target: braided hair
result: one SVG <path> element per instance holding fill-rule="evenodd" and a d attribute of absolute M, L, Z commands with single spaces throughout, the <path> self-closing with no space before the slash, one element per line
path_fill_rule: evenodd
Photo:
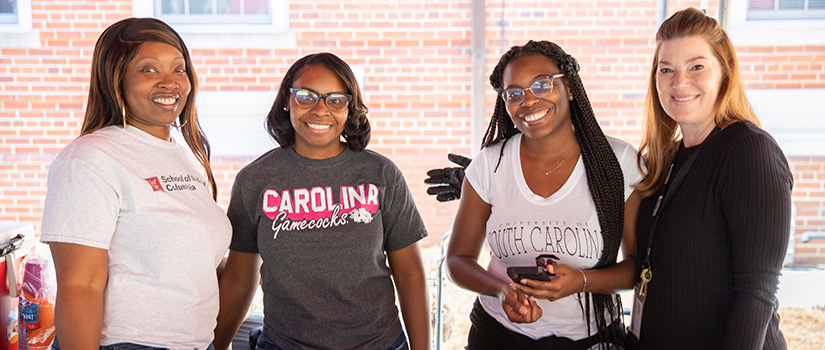
<path fill-rule="evenodd" d="M 622 173 L 619 163 L 596 119 L 581 79 L 578 73 L 580 67 L 577 61 L 556 44 L 548 41 L 531 41 L 522 46 L 514 46 L 502 56 L 490 77 L 490 83 L 497 92 L 503 90 L 503 73 L 506 67 L 517 58 L 532 55 L 543 55 L 553 60 L 564 75 L 574 101 L 569 101 L 571 122 L 580 147 L 585 168 L 587 181 L 591 196 L 595 204 L 604 243 L 604 247 L 596 268 L 601 268 L 615 265 L 623 231 L 624 197 L 624 187 Z M 510 137 L 520 132 L 515 126 L 508 114 L 503 99 L 497 97 L 494 111 L 482 143 L 482 148 L 490 146 L 503 140 L 506 144 Z M 613 295 L 607 294 L 585 293 L 584 303 L 583 307 L 589 334 L 591 334 L 590 323 L 590 304 L 595 308 L 596 324 L 600 331 L 607 330 L 610 324 L 605 318 L 605 310 L 610 316 L 610 321 L 615 319 L 621 306 L 621 299 L 616 295 L 619 305 L 613 304 Z M 602 344 L 612 341 L 619 341 L 612 332 L 605 331 L 599 333 Z M 500 164 L 504 148 L 499 157 Z"/>

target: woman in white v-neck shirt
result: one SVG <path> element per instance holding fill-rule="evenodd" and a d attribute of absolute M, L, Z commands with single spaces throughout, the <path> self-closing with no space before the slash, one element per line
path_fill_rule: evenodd
<path fill-rule="evenodd" d="M 578 63 L 558 46 L 546 41 L 531 41 L 523 46 L 515 46 L 502 57 L 489 79 L 499 95 L 481 151 L 468 167 L 447 256 L 448 269 L 453 282 L 480 294 L 471 316 L 472 325 L 467 349 L 511 349 L 564 347 L 574 349 L 588 349 L 595 345 L 622 344 L 623 328 L 616 291 L 632 287 L 635 250 L 635 232 L 623 233 L 624 203 L 631 192 L 630 186 L 642 179 L 637 167 L 635 150 L 627 143 L 604 135 L 595 119 L 578 72 Z M 507 267 L 538 265 L 537 258 L 553 263 L 539 266 L 556 277 L 553 281 L 523 280 L 517 285 L 506 274 Z M 477 260 L 485 241 L 493 256 L 486 270 Z M 617 263 L 617 254 L 621 244 L 623 260 Z"/>

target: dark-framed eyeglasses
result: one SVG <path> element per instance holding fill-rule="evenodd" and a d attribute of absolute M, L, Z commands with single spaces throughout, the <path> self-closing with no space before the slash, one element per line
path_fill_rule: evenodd
<path fill-rule="evenodd" d="M 559 78 L 566 76 L 560 73 L 555 75 L 547 76 L 537 79 L 527 88 L 512 87 L 501 91 L 499 95 L 507 105 L 517 105 L 523 102 L 526 92 L 529 91 L 535 98 L 541 98 L 550 94 L 553 90 L 553 80 Z"/>
<path fill-rule="evenodd" d="M 296 104 L 300 107 L 310 109 L 314 107 L 318 104 L 319 100 L 323 99 L 327 108 L 332 111 L 340 111 L 347 108 L 352 99 L 352 95 L 341 93 L 335 93 L 323 94 L 323 95 L 309 89 L 301 88 L 288 88 L 293 97 Z"/>

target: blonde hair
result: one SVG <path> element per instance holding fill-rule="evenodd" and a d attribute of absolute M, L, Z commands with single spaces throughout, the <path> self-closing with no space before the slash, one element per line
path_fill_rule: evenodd
<path fill-rule="evenodd" d="M 720 64 L 722 71 L 722 79 L 714 109 L 714 123 L 721 128 L 735 121 L 749 121 L 760 127 L 757 118 L 747 98 L 740 74 L 738 61 L 732 44 L 727 34 L 717 21 L 696 8 L 688 8 L 675 13 L 662 23 L 656 35 L 656 47 L 650 75 L 647 94 L 644 105 L 645 111 L 645 125 L 643 137 L 638 153 L 638 165 L 641 170 L 643 162 L 648 173 L 643 181 L 634 187 L 646 196 L 656 191 L 664 182 L 668 167 L 678 147 L 679 132 L 677 123 L 667 115 L 662 106 L 658 96 L 656 79 L 659 53 L 663 42 L 668 40 L 696 36 L 706 41 Z"/>

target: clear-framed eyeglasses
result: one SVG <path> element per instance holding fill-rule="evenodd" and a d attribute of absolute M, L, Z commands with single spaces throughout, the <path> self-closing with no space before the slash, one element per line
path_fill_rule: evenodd
<path fill-rule="evenodd" d="M 512 87 L 504 90 L 499 93 L 500 96 L 507 105 L 517 105 L 523 102 L 526 92 L 529 91 L 535 98 L 541 98 L 550 94 L 553 90 L 554 85 L 553 83 L 554 79 L 564 77 L 564 74 L 559 74 L 543 77 L 536 80 L 527 88 Z"/>
<path fill-rule="evenodd" d="M 341 93 L 335 93 L 323 94 L 323 95 L 309 89 L 300 88 L 290 88 L 289 90 L 293 97 L 296 104 L 300 107 L 310 109 L 316 106 L 322 98 L 327 108 L 332 111 L 340 111 L 347 108 L 352 99 L 352 95 Z"/>

